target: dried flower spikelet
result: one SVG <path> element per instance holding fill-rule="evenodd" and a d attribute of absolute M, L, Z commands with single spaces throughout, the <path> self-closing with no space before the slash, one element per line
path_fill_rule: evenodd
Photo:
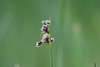
<path fill-rule="evenodd" d="M 51 26 L 50 25 L 50 21 L 48 19 L 46 22 L 47 27 Z"/>
<path fill-rule="evenodd" d="M 48 34 L 44 34 L 41 41 L 47 43 L 51 42 L 50 41 L 49 36 L 48 38 Z"/>
<path fill-rule="evenodd" d="M 41 31 L 45 31 L 47 29 L 43 27 L 42 26 Z"/>
<path fill-rule="evenodd" d="M 48 27 L 45 25 L 43 25 L 41 29 L 41 31 L 48 33 L 49 33 Z"/>
<path fill-rule="evenodd" d="M 41 31 L 45 32 L 49 34 L 49 30 L 48 29 L 50 25 L 50 21 L 48 20 L 46 21 L 42 21 L 42 25 L 43 23 L 41 30 Z"/>
<path fill-rule="evenodd" d="M 45 20 L 41 22 L 43 23 L 41 24 L 46 25 L 46 21 Z"/>
<path fill-rule="evenodd" d="M 54 41 L 54 38 L 51 38 L 51 42 Z"/>
<path fill-rule="evenodd" d="M 42 43 L 42 41 L 40 41 L 36 43 L 36 47 L 40 47 L 40 46 Z"/>
<path fill-rule="evenodd" d="M 43 37 L 48 37 L 48 34 L 44 34 Z"/>
<path fill-rule="evenodd" d="M 50 24 L 50 20 L 48 20 L 47 19 L 46 24 Z"/>
<path fill-rule="evenodd" d="M 46 25 L 41 26 L 48 29 L 48 26 Z"/>

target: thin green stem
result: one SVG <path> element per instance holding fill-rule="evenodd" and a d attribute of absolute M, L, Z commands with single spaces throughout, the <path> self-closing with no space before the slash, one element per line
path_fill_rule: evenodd
<path fill-rule="evenodd" d="M 50 66 L 53 67 L 53 63 L 52 52 L 52 46 L 49 46 L 50 52 Z"/>
<path fill-rule="evenodd" d="M 96 63 L 94 61 L 94 67 L 96 67 Z"/>
<path fill-rule="evenodd" d="M 50 41 L 49 45 L 49 49 L 50 57 L 50 66 L 53 67 L 53 63 L 52 52 L 52 46 Z M 49 40 L 51 37 L 50 38 L 51 28 L 51 16 L 50 18 L 50 29 L 49 29 L 50 31 L 49 36 Z"/>

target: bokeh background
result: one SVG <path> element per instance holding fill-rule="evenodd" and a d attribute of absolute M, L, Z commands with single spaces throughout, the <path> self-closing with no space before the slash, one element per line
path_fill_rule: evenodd
<path fill-rule="evenodd" d="M 36 48 L 35 46 L 37 41 L 40 41 L 41 39 L 40 34 L 41 30 L 41 21 L 49 19 L 51 17 L 52 22 L 51 27 L 52 31 L 51 35 L 55 38 L 55 42 L 52 43 L 53 59 L 53 63 L 54 67 L 94 67 L 94 61 L 97 65 L 97 67 L 100 67 L 100 0 L 0 0 L 0 67 L 50 67 L 49 50 L 49 48 L 47 44 L 43 44 L 40 48 Z"/>

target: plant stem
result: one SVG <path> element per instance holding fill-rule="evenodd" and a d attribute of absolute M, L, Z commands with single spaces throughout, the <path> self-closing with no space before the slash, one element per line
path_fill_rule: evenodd
<path fill-rule="evenodd" d="M 96 63 L 94 61 L 94 67 L 96 67 Z"/>
<path fill-rule="evenodd" d="M 52 46 L 50 41 L 49 45 L 49 49 L 50 57 L 50 66 L 53 67 L 53 63 L 52 52 Z M 51 16 L 50 18 L 50 33 L 51 31 Z M 49 37 L 50 39 L 50 35 L 49 33 Z"/>
<path fill-rule="evenodd" d="M 50 52 L 50 66 L 53 67 L 53 63 L 52 54 L 52 46 L 49 46 Z"/>

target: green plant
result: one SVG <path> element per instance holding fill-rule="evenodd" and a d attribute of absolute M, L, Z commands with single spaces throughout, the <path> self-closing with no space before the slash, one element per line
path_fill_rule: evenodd
<path fill-rule="evenodd" d="M 42 25 L 43 23 L 41 30 L 43 32 L 40 32 L 44 35 L 43 36 L 42 38 L 40 42 L 39 40 L 36 44 L 36 47 L 40 47 L 42 45 L 40 44 L 47 43 L 49 45 L 50 51 L 50 63 L 51 67 L 53 67 L 52 52 L 52 47 L 51 42 L 54 41 L 54 38 L 51 38 L 50 34 L 51 30 L 51 17 L 50 20 L 42 21 Z"/>

